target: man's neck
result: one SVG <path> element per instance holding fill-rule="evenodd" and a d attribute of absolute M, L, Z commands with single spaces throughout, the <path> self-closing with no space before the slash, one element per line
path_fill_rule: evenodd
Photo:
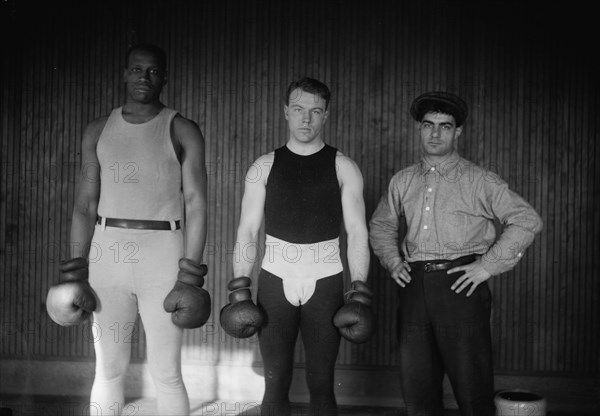
<path fill-rule="evenodd" d="M 309 142 L 302 142 L 297 140 L 293 138 L 290 138 L 286 145 L 290 151 L 299 155 L 310 155 L 316 153 L 322 149 L 326 145 L 320 137 Z"/>
<path fill-rule="evenodd" d="M 430 155 L 422 153 L 422 160 L 430 166 L 440 166 L 444 164 L 454 160 L 458 155 L 455 149 L 454 151 L 444 155 Z"/>
<path fill-rule="evenodd" d="M 160 101 L 156 101 L 151 103 L 147 103 L 128 102 L 123 105 L 122 110 L 122 115 L 125 120 L 131 123 L 137 124 L 146 122 L 150 120 L 160 113 L 165 106 Z"/>

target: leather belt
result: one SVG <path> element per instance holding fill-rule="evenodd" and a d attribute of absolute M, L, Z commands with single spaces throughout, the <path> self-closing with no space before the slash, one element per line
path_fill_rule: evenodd
<path fill-rule="evenodd" d="M 478 256 L 474 254 L 451 260 L 443 260 L 421 261 L 414 262 L 408 263 L 413 271 L 417 271 L 432 272 L 446 270 L 459 266 L 471 263 L 475 261 Z"/>
<path fill-rule="evenodd" d="M 145 220 L 124 219 L 114 218 L 105 218 L 105 226 L 121 228 L 136 229 L 159 230 L 172 230 L 171 222 L 167 221 Z M 180 220 L 175 221 L 175 229 L 181 229 Z M 97 224 L 102 224 L 102 217 L 98 216 Z"/>

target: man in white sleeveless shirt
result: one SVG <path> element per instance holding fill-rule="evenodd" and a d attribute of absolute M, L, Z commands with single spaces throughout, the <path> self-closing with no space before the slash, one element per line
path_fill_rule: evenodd
<path fill-rule="evenodd" d="M 111 415 L 140 410 L 127 408 L 124 397 L 124 378 L 130 359 L 131 343 L 137 335 L 132 332 L 139 312 L 146 332 L 148 365 L 156 387 L 158 415 L 189 415 L 189 402 L 181 373 L 181 351 L 183 328 L 201 327 L 208 319 L 211 310 L 210 297 L 202 287 L 208 269 L 202 262 L 206 236 L 206 175 L 204 138 L 197 124 L 165 106 L 159 98 L 166 81 L 166 53 L 154 45 L 140 44 L 130 48 L 124 73 L 127 95 L 125 104 L 104 117 L 92 121 L 85 130 L 82 142 L 82 174 L 77 188 L 71 228 L 71 259 L 61 264 L 61 282 L 50 290 L 47 303 L 50 316 L 61 325 L 74 325 L 82 322 L 93 312 L 92 326 L 96 356 L 96 371 L 90 399 L 90 413 Z"/>

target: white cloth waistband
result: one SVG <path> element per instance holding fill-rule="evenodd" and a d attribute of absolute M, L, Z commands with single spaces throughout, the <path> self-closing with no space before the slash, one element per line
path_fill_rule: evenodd
<path fill-rule="evenodd" d="M 265 253 L 262 263 L 262 268 L 267 271 L 283 279 L 303 279 L 307 278 L 318 279 L 334 275 L 343 271 L 343 265 L 340 257 L 339 238 L 324 241 L 315 243 L 305 244 L 290 243 L 267 234 L 265 244 Z"/>

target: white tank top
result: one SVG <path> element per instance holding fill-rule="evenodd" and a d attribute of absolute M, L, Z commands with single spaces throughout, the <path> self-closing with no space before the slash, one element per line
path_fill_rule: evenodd
<path fill-rule="evenodd" d="M 98 215 L 109 218 L 114 218 L 169 221 L 183 219 L 183 204 L 181 166 L 175 153 L 171 139 L 170 130 L 171 123 L 178 111 L 164 107 L 151 121 L 140 124 L 130 124 L 122 118 L 122 106 L 112 111 L 100 136 L 96 148 L 100 166 L 101 183 Z"/>

